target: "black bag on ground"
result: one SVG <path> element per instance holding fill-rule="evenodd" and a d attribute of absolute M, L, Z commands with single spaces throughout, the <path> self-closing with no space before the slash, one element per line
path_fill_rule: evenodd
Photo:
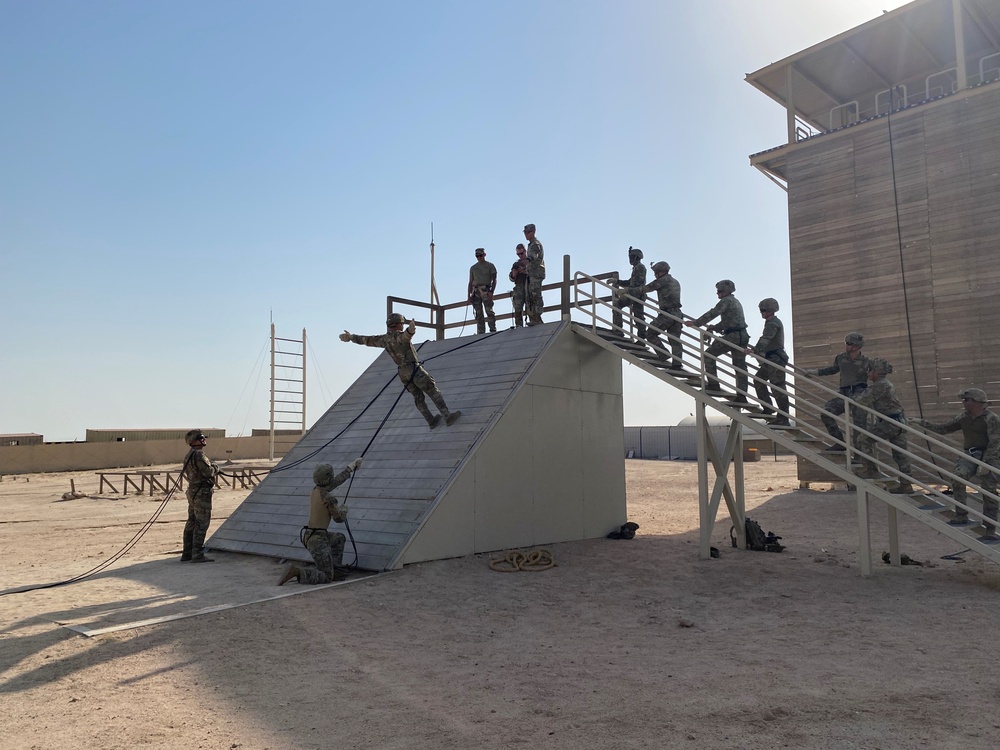
<path fill-rule="evenodd" d="M 778 542 L 782 537 L 776 535 L 772 532 L 765 533 L 758 523 L 749 518 L 745 518 L 745 531 L 747 546 L 747 550 L 762 551 L 781 552 L 785 547 Z M 738 547 L 738 541 L 734 526 L 731 529 L 731 541 L 733 547 Z"/>

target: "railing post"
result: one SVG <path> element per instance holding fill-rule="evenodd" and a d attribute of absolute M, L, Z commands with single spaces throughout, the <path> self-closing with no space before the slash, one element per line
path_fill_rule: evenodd
<path fill-rule="evenodd" d="M 566 253 L 563 257 L 563 282 L 561 290 L 561 303 L 560 307 L 562 320 L 570 320 L 570 287 L 571 283 L 570 272 L 570 256 Z"/>

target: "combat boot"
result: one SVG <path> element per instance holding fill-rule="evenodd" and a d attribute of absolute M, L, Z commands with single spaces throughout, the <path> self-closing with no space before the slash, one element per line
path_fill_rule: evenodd
<path fill-rule="evenodd" d="M 180 558 L 181 561 L 192 561 L 193 530 L 185 529 L 183 533 L 183 545 L 182 554 Z"/>
<path fill-rule="evenodd" d="M 301 572 L 299 568 L 293 564 L 290 564 L 280 578 L 277 585 L 280 586 L 293 579 L 299 582 L 299 577 Z"/>
<path fill-rule="evenodd" d="M 440 420 L 440 416 L 432 414 L 426 404 L 421 404 L 416 407 L 428 424 L 430 429 L 434 429 Z"/>
<path fill-rule="evenodd" d="M 984 521 L 985 531 L 982 538 L 990 541 L 999 539 L 997 532 L 998 510 L 995 508 L 988 509 L 984 508 L 984 514 L 988 520 Z"/>
<path fill-rule="evenodd" d="M 206 557 L 204 554 L 204 543 L 207 530 L 203 530 L 195 529 L 192 534 L 192 556 L 190 561 L 193 563 L 199 563 L 214 562 L 213 558 Z"/>
<path fill-rule="evenodd" d="M 445 415 L 445 421 L 447 426 L 451 426 L 458 420 L 462 413 L 461 411 L 453 411 L 455 412 L 450 412 Z"/>
<path fill-rule="evenodd" d="M 912 494 L 913 491 L 912 483 L 900 481 L 888 491 L 892 494 Z"/>
<path fill-rule="evenodd" d="M 881 475 L 873 464 L 863 463 L 861 467 L 854 471 L 855 476 L 864 479 L 878 479 Z"/>

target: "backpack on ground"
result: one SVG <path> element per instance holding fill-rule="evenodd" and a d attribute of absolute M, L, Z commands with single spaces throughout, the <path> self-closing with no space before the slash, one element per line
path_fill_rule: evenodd
<path fill-rule="evenodd" d="M 746 517 L 745 522 L 746 545 L 748 550 L 759 551 L 781 552 L 785 547 L 779 543 L 780 537 L 769 531 L 765 534 L 758 522 Z M 731 529 L 731 541 L 733 547 L 738 547 L 738 541 L 734 525 Z"/>

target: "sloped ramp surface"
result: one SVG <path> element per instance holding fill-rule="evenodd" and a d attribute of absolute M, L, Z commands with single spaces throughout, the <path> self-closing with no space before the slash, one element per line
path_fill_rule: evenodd
<path fill-rule="evenodd" d="M 566 323 L 550 323 L 543 326 L 423 343 L 417 354 L 435 379 L 451 409 L 463 411 L 456 424 L 429 429 L 396 375 L 396 366 L 384 351 L 211 537 L 210 548 L 307 561 L 311 558 L 299 542 L 299 530 L 306 523 L 313 468 L 319 463 L 329 463 L 339 470 L 369 447 L 362 467 L 355 477 L 334 491 L 339 500 L 347 496 L 350 526 L 357 546 L 359 568 L 378 570 L 401 564 L 400 552 L 427 520 L 437 499 L 452 485 L 478 444 L 483 442 L 556 338 L 574 339 Z M 555 356 L 560 371 L 570 375 L 577 365 Z M 353 547 L 348 539 L 344 560 L 354 561 Z M 624 494 L 622 486 L 621 509 L 613 511 L 614 520 L 624 515 Z M 344 531 L 344 527 L 333 523 L 330 529 Z"/>

